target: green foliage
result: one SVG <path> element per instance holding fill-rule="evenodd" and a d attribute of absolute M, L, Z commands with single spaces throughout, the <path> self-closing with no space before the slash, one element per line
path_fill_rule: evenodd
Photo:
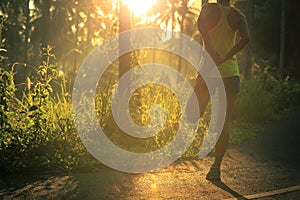
<path fill-rule="evenodd" d="M 1 153 L 0 160 L 1 167 L 3 171 L 12 171 L 24 169 L 39 168 L 51 168 L 67 170 L 80 168 L 98 163 L 85 149 L 80 140 L 75 129 L 70 99 L 65 87 L 64 76 L 60 82 L 58 67 L 51 64 L 51 59 L 55 59 L 51 47 L 47 47 L 44 51 L 42 64 L 36 71 L 36 77 L 27 77 L 24 86 L 23 98 L 19 99 L 15 96 L 16 88 L 14 81 L 14 64 L 11 69 L 1 68 L 0 84 L 1 92 L 1 101 L 0 148 Z M 163 129 L 154 137 L 142 141 L 128 136 L 121 131 L 115 123 L 110 110 L 111 102 L 110 102 L 112 87 L 114 83 L 112 76 L 118 74 L 113 71 L 108 71 L 111 75 L 106 74 L 100 84 L 96 99 L 96 112 L 100 123 L 109 138 L 116 144 L 125 149 L 136 152 L 141 152 L 154 150 L 162 147 L 169 143 L 173 138 L 178 128 L 179 119 L 181 114 L 177 100 L 171 91 L 164 87 L 157 85 L 147 85 L 137 90 L 132 97 L 130 104 L 130 109 L 133 120 L 138 124 L 143 125 L 149 124 L 150 120 L 149 114 L 151 106 L 158 104 L 162 105 L 165 109 L 167 114 L 167 120 Z M 199 150 L 200 142 L 207 128 L 207 124 L 209 120 L 209 115 L 201 121 L 200 125 L 199 134 L 191 147 L 185 154 L 186 157 L 195 156 Z M 61 88 L 59 93 L 56 96 L 53 91 L 53 86 L 56 82 Z M 24 66 L 28 69 L 31 66 Z"/>
<path fill-rule="evenodd" d="M 45 168 L 52 167 L 62 169 L 67 169 L 74 168 L 80 161 L 81 156 L 87 154 L 81 144 L 74 127 L 71 106 L 68 93 L 66 93 L 65 82 L 58 83 L 61 87 L 61 93 L 54 97 L 52 84 L 59 81 L 58 76 L 59 72 L 57 67 L 50 64 L 50 59 L 55 57 L 52 53 L 52 48 L 48 46 L 44 51 L 42 64 L 37 70 L 37 77 L 32 80 L 28 77 L 27 78 L 22 99 L 19 99 L 15 97 L 16 88 L 14 84 L 14 64 L 10 70 L 2 68 L 0 70 L 0 84 L 1 94 L 0 99 L 1 103 L 0 112 L 0 146 L 1 154 L 0 161 L 2 170 L 7 171 L 22 169 L 22 168 L 41 167 Z"/>
<path fill-rule="evenodd" d="M 235 109 L 235 119 L 231 127 L 231 131 L 230 144 L 240 144 L 245 141 L 255 139 L 263 130 L 263 124 L 267 122 L 284 118 L 287 112 L 288 111 L 298 105 L 300 101 L 300 85 L 296 82 L 287 78 L 285 80 L 277 79 L 269 72 L 269 68 L 267 66 L 264 71 L 256 74 L 249 80 L 242 80 L 241 90 L 237 98 Z"/>
<path fill-rule="evenodd" d="M 110 99 L 111 97 L 112 85 L 116 80 L 117 78 L 115 69 L 109 68 L 103 76 L 104 77 L 111 77 L 109 79 L 105 78 L 99 81 L 98 90 L 96 96 L 96 111 L 98 118 L 100 124 L 109 139 L 118 146 L 129 151 L 142 153 L 156 150 L 162 148 L 173 140 L 179 127 L 181 116 L 181 109 L 177 98 L 169 88 L 155 84 L 148 84 L 135 90 L 129 102 L 129 109 L 133 122 L 141 126 L 150 126 L 151 120 L 157 120 L 159 122 L 165 122 L 162 129 L 160 129 L 156 132 L 155 136 L 144 139 L 140 139 L 132 137 L 120 130 L 114 120 L 110 110 L 111 104 Z M 201 121 L 199 125 L 199 130 L 195 140 L 188 151 L 185 153 L 184 157 L 194 157 L 199 151 L 200 144 L 206 132 L 210 117 L 209 112 L 207 112 L 205 116 Z M 164 116 L 156 110 L 158 104 L 163 107 L 166 115 Z M 176 89 L 182 93 L 188 92 L 183 88 L 178 88 Z M 133 84 L 139 84 L 135 78 L 132 78 Z M 136 71 L 143 70 L 138 67 L 135 67 Z M 151 130 L 157 129 L 157 127 L 150 127 Z M 144 72 L 146 77 L 148 72 Z M 187 134 L 191 134 L 188 131 Z"/>
<path fill-rule="evenodd" d="M 59 67 L 51 64 L 51 59 L 56 59 L 52 52 L 52 48 L 48 46 L 44 51 L 42 64 L 36 71 L 36 77 L 26 78 L 22 99 L 16 97 L 16 87 L 14 81 L 14 65 L 7 69 L 2 66 L 0 70 L 0 99 L 1 103 L 0 112 L 0 162 L 2 170 L 7 171 L 35 168 L 51 168 L 67 170 L 76 169 L 93 165 L 99 163 L 86 151 L 77 134 L 74 125 L 70 97 L 67 92 L 64 76 L 59 76 Z M 113 86 L 117 78 L 117 65 L 114 65 L 115 69 L 108 69 L 102 79 L 100 80 L 95 102 L 97 116 L 100 124 L 110 140 L 122 148 L 135 152 L 144 152 L 158 149 L 168 144 L 176 134 L 181 113 L 177 99 L 169 89 L 155 84 L 149 84 L 135 91 L 130 101 L 130 111 L 133 121 L 140 125 L 148 125 L 150 121 L 151 106 L 158 104 L 164 107 L 167 115 L 163 130 L 151 138 L 143 140 L 135 139 L 123 133 L 114 122 L 110 108 L 111 104 L 110 100 Z M 242 81 L 242 88 L 237 100 L 235 113 L 237 118 L 232 127 L 231 143 L 237 144 L 255 137 L 262 128 L 259 124 L 279 118 L 285 110 L 293 107 L 297 102 L 297 96 L 300 92 L 300 86 L 288 80 L 277 80 L 266 71 L 258 74 L 251 79 Z M 196 157 L 210 122 L 210 107 L 208 106 L 205 116 L 201 119 L 197 136 L 188 150 L 184 153 L 183 157 Z M 54 83 L 60 87 L 60 92 L 55 95 L 53 87 Z"/>
<path fill-rule="evenodd" d="M 290 109 L 297 104 L 297 95 L 299 95 L 300 89 L 298 85 L 287 79 L 283 80 L 277 79 L 268 72 L 268 68 L 266 68 L 265 71 L 256 75 L 251 79 L 242 81 L 241 90 L 240 94 L 238 96 L 235 110 L 237 120 L 244 122 L 264 123 L 271 120 L 275 120 L 281 118 L 286 110 Z"/>
<path fill-rule="evenodd" d="M 1 133 L 2 131 L 4 132 L 8 131 L 11 129 L 11 125 L 9 122 L 9 118 L 11 114 L 11 111 L 10 100 L 15 97 L 14 96 L 15 88 L 13 80 L 13 74 L 10 72 L 0 69 L 0 105 L 1 103 L 0 110 L 0 119 Z"/>
<path fill-rule="evenodd" d="M 1 103 L 0 116 L 0 162 L 2 170 L 7 171 L 32 168 L 51 168 L 67 170 L 91 166 L 98 163 L 85 149 L 76 133 L 69 95 L 66 91 L 66 85 L 64 77 L 59 77 L 59 67 L 51 64 L 51 59 L 56 58 L 52 53 L 52 47 L 47 47 L 44 51 L 42 64 L 37 70 L 37 76 L 32 78 L 27 77 L 22 99 L 15 98 L 16 88 L 14 81 L 14 65 L 9 69 L 1 68 L 0 81 L 0 99 Z M 178 102 L 171 91 L 164 87 L 153 84 L 149 84 L 135 91 L 130 101 L 130 111 L 133 121 L 140 125 L 148 125 L 150 121 L 150 107 L 158 104 L 162 105 L 166 111 L 167 117 L 164 127 L 155 137 L 143 140 L 135 139 L 123 133 L 114 122 L 110 108 L 111 104 L 110 99 L 113 86 L 117 77 L 114 70 L 107 71 L 104 77 L 99 83 L 99 89 L 96 96 L 96 111 L 99 122 L 110 140 L 122 148 L 135 152 L 144 152 L 158 149 L 168 144 L 173 138 L 176 133 L 181 113 Z M 294 106 L 297 100 L 296 95 L 300 93 L 300 86 L 287 80 L 277 80 L 266 71 L 255 76 L 251 80 L 242 80 L 242 88 L 237 100 L 236 109 L 236 120 L 233 124 L 232 131 L 231 144 L 238 144 L 245 140 L 253 139 L 261 131 L 261 123 L 276 119 L 281 116 L 284 111 Z M 183 157 L 196 157 L 210 122 L 210 107 L 208 106 L 205 116 L 201 119 L 197 136 L 188 150 L 184 153 Z M 53 84 L 57 84 L 61 87 L 59 93 L 55 95 L 53 91 Z"/>
<path fill-rule="evenodd" d="M 58 57 L 58 63 L 63 63 L 65 72 L 73 75 L 78 63 L 90 49 L 112 34 L 116 33 L 118 28 L 118 22 L 112 2 L 96 1 L 92 3 L 77 1 L 34 1 L 34 8 L 30 8 L 25 2 L 4 0 L 0 2 L 2 15 L 12 16 L 5 21 L 1 16 L 0 31 L 0 165 L 1 170 L 8 171 L 34 167 L 42 167 L 64 169 L 74 169 L 97 163 L 85 149 L 81 143 L 74 126 L 70 96 L 67 91 L 65 77 L 60 75 L 60 67 L 52 64 L 55 57 L 50 46 L 44 49 L 42 62 L 37 57 L 40 52 L 40 44 L 55 44 Z M 98 91 L 95 104 L 99 122 L 112 142 L 128 150 L 139 152 L 161 148 L 172 140 L 178 127 L 180 113 L 179 104 L 168 89 L 155 85 L 148 85 L 136 91 L 130 102 L 131 115 L 136 123 L 142 125 L 148 125 L 150 120 L 149 115 L 151 106 L 158 104 L 162 105 L 167 110 L 167 123 L 163 130 L 154 137 L 144 141 L 136 140 L 127 136 L 119 130 L 113 119 L 110 109 L 111 90 L 116 78 L 117 70 L 104 77 L 107 84 Z M 300 86 L 288 80 L 277 80 L 266 71 L 257 75 L 252 80 L 243 80 L 242 88 L 237 100 L 236 109 L 236 120 L 233 126 L 232 143 L 239 143 L 244 140 L 253 138 L 260 129 L 259 125 L 254 127 L 252 123 L 264 123 L 268 121 L 278 119 L 284 111 L 294 106 L 300 99 Z M 255 31 L 253 35 L 255 52 L 259 57 L 263 57 L 265 62 L 273 64 L 272 57 L 278 49 L 278 44 L 267 41 L 275 41 L 278 36 L 278 20 L 269 20 L 279 16 L 278 0 L 274 1 L 269 0 L 256 2 L 254 19 Z M 158 8 L 153 9 L 162 12 L 152 13 L 157 19 L 151 22 L 151 27 L 172 22 L 172 27 L 179 26 L 181 31 L 188 35 L 192 35 L 196 32 L 195 19 L 197 11 L 193 11 L 192 7 L 187 7 L 188 1 L 167 0 L 158 2 Z M 205 136 L 210 118 L 209 107 L 204 118 L 200 121 L 198 134 L 194 142 L 184 156 L 193 158 L 198 152 L 202 141 Z M 42 63 L 37 69 L 28 65 L 21 69 L 15 64 L 7 66 L 4 62 L 8 56 L 11 62 L 23 60 L 31 63 Z M 16 71 L 25 78 L 22 98 L 17 98 Z M 156 51 L 158 55 L 153 56 L 169 65 L 172 61 L 174 66 L 178 66 L 177 58 L 166 56 L 161 52 Z M 24 76 L 22 71 L 36 70 L 35 76 Z M 1 37 L 4 24 L 8 27 L 4 31 L 7 41 Z M 297 38 L 297 34 L 290 30 L 289 34 L 296 34 L 293 38 Z M 59 86 L 59 92 L 55 93 L 55 86 Z M 6 54 L 5 41 L 9 50 Z M 242 4 L 247 1 L 238 1 Z M 62 31 L 54 31 L 58 28 Z"/>

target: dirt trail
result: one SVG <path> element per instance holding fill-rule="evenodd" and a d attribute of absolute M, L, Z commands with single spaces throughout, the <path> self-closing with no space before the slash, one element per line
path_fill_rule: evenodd
<path fill-rule="evenodd" d="M 265 133 L 255 140 L 239 146 L 230 147 L 225 156 L 222 172 L 222 183 L 212 183 L 205 180 L 205 176 L 212 161 L 212 157 L 208 157 L 200 160 L 188 160 L 176 163 L 166 168 L 151 173 L 139 174 L 128 174 L 119 172 L 112 170 L 97 171 L 86 173 L 46 175 L 19 175 L 6 177 L 2 177 L 0 181 L 0 199 L 102 199 L 107 200 L 111 199 L 140 200 L 189 199 L 246 199 L 247 195 L 259 194 L 269 191 L 277 191 L 280 189 L 300 185 L 300 175 L 299 171 L 300 165 L 300 144 L 300 108 L 292 113 L 290 119 L 267 126 Z M 300 199 L 300 190 L 273 195 L 255 199 L 277 199 L 281 200 L 286 199 L 292 200 Z"/>

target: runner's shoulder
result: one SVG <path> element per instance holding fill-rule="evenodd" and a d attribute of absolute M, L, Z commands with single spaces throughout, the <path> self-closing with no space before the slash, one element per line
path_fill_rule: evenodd
<path fill-rule="evenodd" d="M 231 12 L 230 13 L 231 17 L 235 18 L 236 19 L 242 20 L 246 19 L 246 17 L 244 13 L 238 9 L 234 7 L 231 7 Z"/>
<path fill-rule="evenodd" d="M 235 27 L 242 23 L 247 21 L 245 14 L 238 9 L 234 7 L 231 7 L 230 17 L 230 21 L 234 24 Z"/>
<path fill-rule="evenodd" d="M 213 11 L 214 13 L 217 8 L 218 10 L 218 7 L 216 3 L 205 3 L 202 7 L 201 12 L 205 13 L 206 14 L 211 14 Z"/>

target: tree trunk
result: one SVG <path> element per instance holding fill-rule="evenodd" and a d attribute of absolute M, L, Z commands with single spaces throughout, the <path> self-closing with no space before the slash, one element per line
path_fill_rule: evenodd
<path fill-rule="evenodd" d="M 76 3 L 75 6 L 76 11 L 75 18 L 75 24 L 76 22 L 75 27 L 76 30 L 75 35 L 75 46 L 74 44 L 76 51 L 78 48 L 79 44 L 78 40 L 79 34 L 79 16 L 80 18 L 79 13 L 79 4 L 78 2 L 74 2 Z M 77 68 L 77 52 L 74 52 L 74 56 L 73 71 L 75 72 Z"/>
<path fill-rule="evenodd" d="M 25 35 L 24 48 L 24 56 L 23 60 L 25 64 L 26 63 L 28 62 L 28 43 L 30 28 L 30 10 L 29 3 L 30 5 L 30 0 L 27 0 L 26 5 L 25 11 L 26 19 Z"/>
<path fill-rule="evenodd" d="M 285 47 L 285 39 L 286 21 L 286 0 L 281 0 L 281 30 L 280 47 L 280 53 L 279 64 L 280 78 L 282 78 L 284 65 L 284 61 Z"/>
<path fill-rule="evenodd" d="M 49 35 L 51 30 L 49 30 L 50 20 L 50 12 L 51 2 L 50 0 L 46 0 L 44 4 L 42 9 L 43 17 L 42 25 L 43 27 L 42 38 L 41 45 L 42 43 L 42 48 L 46 48 L 50 41 Z"/>
<path fill-rule="evenodd" d="M 91 16 L 89 12 L 92 11 L 94 6 L 95 6 L 94 3 L 89 3 L 85 5 L 86 7 L 87 19 L 86 24 L 87 28 L 87 32 L 86 39 L 87 39 L 86 44 L 84 51 L 84 55 L 87 55 L 90 50 L 90 49 L 92 46 L 92 41 L 91 43 L 92 38 L 92 34 L 91 21 Z"/>
<path fill-rule="evenodd" d="M 123 55 L 121 55 L 121 53 L 126 47 L 130 46 L 130 37 L 126 37 L 121 40 L 119 37 L 119 56 L 120 54 L 119 61 L 119 78 L 121 78 L 126 72 L 130 70 L 131 66 L 130 64 L 131 60 L 131 54 L 129 53 L 127 53 Z M 120 0 L 120 4 L 119 21 L 119 33 L 126 31 L 131 29 L 130 18 L 130 10 L 127 4 L 122 0 Z"/>
<path fill-rule="evenodd" d="M 184 27 L 185 19 L 188 8 L 188 2 L 187 0 L 183 0 L 182 4 L 183 4 L 182 6 L 183 10 L 181 18 L 182 16 L 182 18 L 180 22 L 181 35 L 180 36 L 180 53 L 182 54 L 183 47 L 182 40 L 182 35 L 184 32 Z M 179 59 L 178 72 L 181 73 L 182 73 L 182 69 L 183 61 L 182 63 L 182 58 L 180 55 Z M 179 81 L 179 76 L 178 74 L 177 81 L 178 83 Z"/>
<path fill-rule="evenodd" d="M 7 47 L 8 52 L 8 56 L 11 62 L 13 63 L 19 61 L 19 56 L 23 56 L 21 54 L 24 52 L 20 51 L 20 46 L 18 43 L 20 42 L 20 38 L 19 33 L 20 26 L 18 18 L 20 14 L 20 10 L 19 5 L 20 7 L 20 2 L 18 1 L 11 1 L 12 7 L 12 9 L 9 9 L 8 17 L 9 16 L 11 16 L 10 21 L 7 32 L 8 48 Z"/>
<path fill-rule="evenodd" d="M 245 70 L 244 75 L 245 73 L 245 78 L 248 79 L 251 77 L 252 63 L 252 54 L 253 56 L 252 48 L 252 44 L 250 43 L 246 48 L 247 57 L 246 61 Z M 251 36 L 253 32 L 254 16 L 254 9 L 255 3 L 254 5 L 254 0 L 250 0 L 249 3 L 249 28 Z"/>

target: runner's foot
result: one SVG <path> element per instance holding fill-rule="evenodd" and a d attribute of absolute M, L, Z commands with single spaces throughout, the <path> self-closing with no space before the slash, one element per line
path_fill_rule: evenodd
<path fill-rule="evenodd" d="M 206 180 L 213 181 L 221 181 L 220 174 L 221 174 L 220 172 L 220 168 L 218 167 L 212 166 L 210 169 L 210 170 L 206 176 Z"/>

